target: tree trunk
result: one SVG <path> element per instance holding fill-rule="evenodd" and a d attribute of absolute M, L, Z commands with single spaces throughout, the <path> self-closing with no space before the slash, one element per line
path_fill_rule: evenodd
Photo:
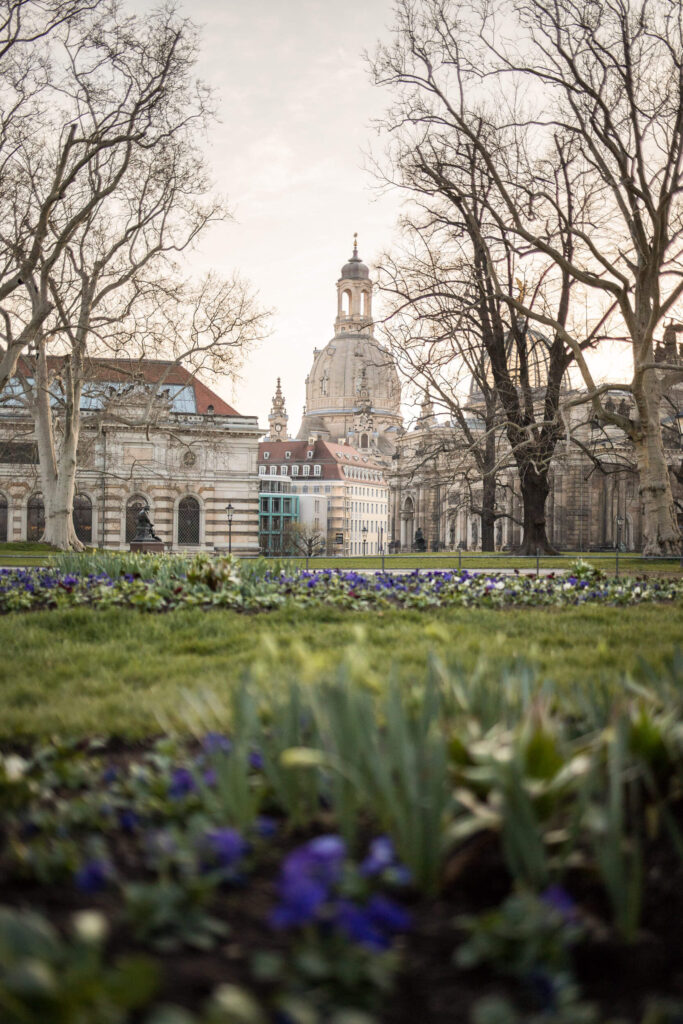
<path fill-rule="evenodd" d="M 668 466 L 665 457 L 660 418 L 661 388 L 657 372 L 650 369 L 634 376 L 634 395 L 640 419 L 640 434 L 633 438 L 640 480 L 639 492 L 642 500 L 643 528 L 643 556 L 660 556 L 678 554 L 681 549 L 681 536 L 677 521 Z"/>
<path fill-rule="evenodd" d="M 558 554 L 547 538 L 545 506 L 549 491 L 549 485 L 547 472 L 538 473 L 528 464 L 520 470 L 520 479 L 523 507 L 523 536 L 521 545 L 515 553 L 525 555 L 535 555 L 538 551 L 542 554 Z"/>
<path fill-rule="evenodd" d="M 59 451 L 55 439 L 55 414 L 52 408 L 46 358 L 44 352 L 37 359 L 36 392 L 34 411 L 35 427 L 39 458 L 39 469 L 45 513 L 45 528 L 42 540 L 61 550 L 84 550 L 84 546 L 76 535 L 73 523 L 73 504 L 77 464 L 77 450 L 80 427 L 80 382 L 75 389 L 76 405 L 68 404 L 64 419 L 64 435 Z"/>
<path fill-rule="evenodd" d="M 494 474 L 483 476 L 481 523 L 482 551 L 495 551 L 495 526 L 496 478 Z"/>

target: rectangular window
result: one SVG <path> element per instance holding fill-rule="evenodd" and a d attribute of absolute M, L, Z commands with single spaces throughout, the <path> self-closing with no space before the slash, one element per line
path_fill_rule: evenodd
<path fill-rule="evenodd" d="M 314 475 L 316 476 L 320 476 L 321 474 L 321 466 L 319 465 L 315 465 L 314 468 Z"/>
<path fill-rule="evenodd" d="M 292 465 L 292 476 L 298 476 L 299 470 L 299 466 L 297 465 Z"/>
<path fill-rule="evenodd" d="M 288 473 L 288 466 L 283 464 L 280 468 L 281 470 L 281 474 L 283 475 L 287 475 Z"/>
<path fill-rule="evenodd" d="M 303 468 L 303 475 L 307 477 L 310 473 L 310 466 L 308 465 L 304 465 Z"/>
<path fill-rule="evenodd" d="M 266 473 L 266 466 L 261 464 L 260 466 L 259 464 L 259 475 L 265 475 Z"/>
<path fill-rule="evenodd" d="M 291 514 L 291 499 L 285 498 L 283 501 L 283 513 L 287 514 Z"/>
<path fill-rule="evenodd" d="M 270 469 L 270 475 L 274 476 L 277 475 L 277 466 L 271 464 Z"/>
<path fill-rule="evenodd" d="M 272 511 L 278 513 L 280 512 L 281 500 L 280 498 L 272 498 Z"/>
<path fill-rule="evenodd" d="M 281 528 L 281 520 L 280 516 L 272 516 L 272 532 L 279 532 Z"/>
<path fill-rule="evenodd" d="M 37 445 L 33 442 L 21 442 L 7 441 L 0 444 L 0 462 L 11 464 L 26 464 L 37 465 L 39 461 Z"/>

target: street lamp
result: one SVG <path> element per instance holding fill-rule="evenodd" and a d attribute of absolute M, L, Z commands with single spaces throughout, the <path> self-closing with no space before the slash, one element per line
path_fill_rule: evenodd
<path fill-rule="evenodd" d="M 363 541 L 362 539 L 363 551 L 363 556 L 365 556 L 366 552 L 367 541 L 367 537 L 368 529 L 366 524 L 361 530 Z"/>
<path fill-rule="evenodd" d="M 231 550 L 232 546 L 231 541 L 232 526 L 232 522 L 234 514 L 234 508 L 230 502 L 226 507 L 225 511 L 228 523 L 228 553 L 231 554 Z"/>

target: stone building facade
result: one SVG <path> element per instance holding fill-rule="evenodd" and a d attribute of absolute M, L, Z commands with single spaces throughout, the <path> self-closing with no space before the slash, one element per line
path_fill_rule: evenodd
<path fill-rule="evenodd" d="M 346 443 L 333 443 L 317 438 L 304 441 L 293 439 L 262 442 L 259 448 L 259 470 L 262 493 L 264 481 L 289 480 L 292 494 L 296 494 L 307 507 L 304 517 L 314 530 L 326 536 L 326 552 L 331 555 L 377 554 L 386 540 L 389 526 L 389 492 L 385 466 L 366 449 L 357 449 Z M 262 525 L 264 533 L 268 525 L 264 518 Z"/>
<path fill-rule="evenodd" d="M 306 380 L 306 404 L 297 437 L 299 442 L 327 442 L 331 451 L 345 443 L 361 456 L 372 457 L 389 488 L 388 519 L 382 542 L 393 550 L 412 550 L 419 530 L 430 550 L 476 549 L 481 546 L 480 516 L 476 513 L 482 483 L 455 424 L 438 421 L 427 395 L 413 430 L 404 430 L 399 379 L 391 354 L 375 341 L 372 319 L 373 287 L 368 267 L 360 260 L 355 237 L 353 255 L 343 267 L 336 285 L 337 307 L 334 337 L 323 348 L 314 350 L 312 368 Z M 567 550 L 590 550 L 616 546 L 639 550 L 643 542 L 638 480 L 632 448 L 622 432 L 588 422 L 585 405 L 572 410 L 569 434 L 573 440 L 559 442 L 551 467 L 551 492 L 546 505 L 548 537 L 555 546 Z M 501 551 L 521 544 L 522 505 L 516 470 L 503 459 L 498 481 L 495 545 Z M 663 406 L 662 419 L 674 490 L 683 515 L 683 449 L 679 418 L 683 423 L 683 389 L 673 389 Z M 335 505 L 335 531 L 344 533 L 344 547 L 329 547 L 331 553 L 359 553 L 354 516 L 349 511 L 360 496 L 348 494 L 346 511 Z M 285 403 L 278 380 L 271 413 L 268 442 L 288 438 Z M 543 395 L 545 338 L 532 329 L 532 385 Z M 683 360 L 677 348 L 675 331 L 669 328 L 656 356 L 667 363 Z M 631 399 L 626 392 L 616 392 L 605 399 L 627 411 Z M 476 409 L 477 395 L 470 395 L 470 406 Z M 565 382 L 565 395 L 571 397 L 569 381 Z"/>
<path fill-rule="evenodd" d="M 139 508 L 148 503 L 155 530 L 169 551 L 190 551 L 228 548 L 227 504 L 233 505 L 232 551 L 242 554 L 258 554 L 258 441 L 261 433 L 256 417 L 242 416 L 182 366 L 162 361 L 93 360 L 82 400 L 83 423 L 79 447 L 74 519 L 78 534 L 89 545 L 126 550 L 135 529 Z M 0 406 L 0 540 L 39 540 L 42 533 L 43 509 L 32 420 L 21 399 L 20 387 L 12 386 Z"/>

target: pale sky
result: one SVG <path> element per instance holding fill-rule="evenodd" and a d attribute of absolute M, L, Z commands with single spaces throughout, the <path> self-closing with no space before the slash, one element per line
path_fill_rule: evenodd
<path fill-rule="evenodd" d="M 392 19 L 391 0 L 252 0 L 248 4 L 231 0 L 184 0 L 181 10 L 203 27 L 203 50 L 199 73 L 216 91 L 222 122 L 213 128 L 209 154 L 218 188 L 228 196 L 237 222 L 215 228 L 190 263 L 199 273 L 209 268 L 228 275 L 235 269 L 252 282 L 264 305 L 275 310 L 272 336 L 250 357 L 237 386 L 216 387 L 241 413 L 256 415 L 265 430 L 277 376 L 281 376 L 292 432 L 298 429 L 305 397 L 304 386 L 314 347 L 323 347 L 332 337 L 336 306 L 336 283 L 341 267 L 351 255 L 353 231 L 359 231 L 359 253 L 367 263 L 391 242 L 398 213 L 398 198 L 378 195 L 362 156 L 375 138 L 370 121 L 380 115 L 387 97 L 371 85 L 361 52 L 372 51 L 379 36 L 386 38 Z"/>
<path fill-rule="evenodd" d="M 203 28 L 203 48 L 198 73 L 214 89 L 221 121 L 211 131 L 208 155 L 218 190 L 227 196 L 236 221 L 213 228 L 190 259 L 190 270 L 199 275 L 210 269 L 228 276 L 235 270 L 251 282 L 263 306 L 273 309 L 272 333 L 249 358 L 235 387 L 228 380 L 214 387 L 244 415 L 256 415 L 265 432 L 277 377 L 281 376 L 291 433 L 298 431 L 314 347 L 322 348 L 332 337 L 336 308 L 336 284 L 341 267 L 351 255 L 354 230 L 359 233 L 359 254 L 369 265 L 395 238 L 400 196 L 381 192 L 366 166 L 369 147 L 381 153 L 382 145 L 371 122 L 381 116 L 390 95 L 372 86 L 362 52 L 373 52 L 379 39 L 388 40 L 393 17 L 391 0 L 283 0 L 180 0 L 181 10 Z M 590 359 L 599 377 L 603 365 L 611 380 L 629 377 L 630 356 L 616 349 L 609 359 L 603 352 Z M 151 8 L 158 0 L 135 0 L 135 8 Z"/>

